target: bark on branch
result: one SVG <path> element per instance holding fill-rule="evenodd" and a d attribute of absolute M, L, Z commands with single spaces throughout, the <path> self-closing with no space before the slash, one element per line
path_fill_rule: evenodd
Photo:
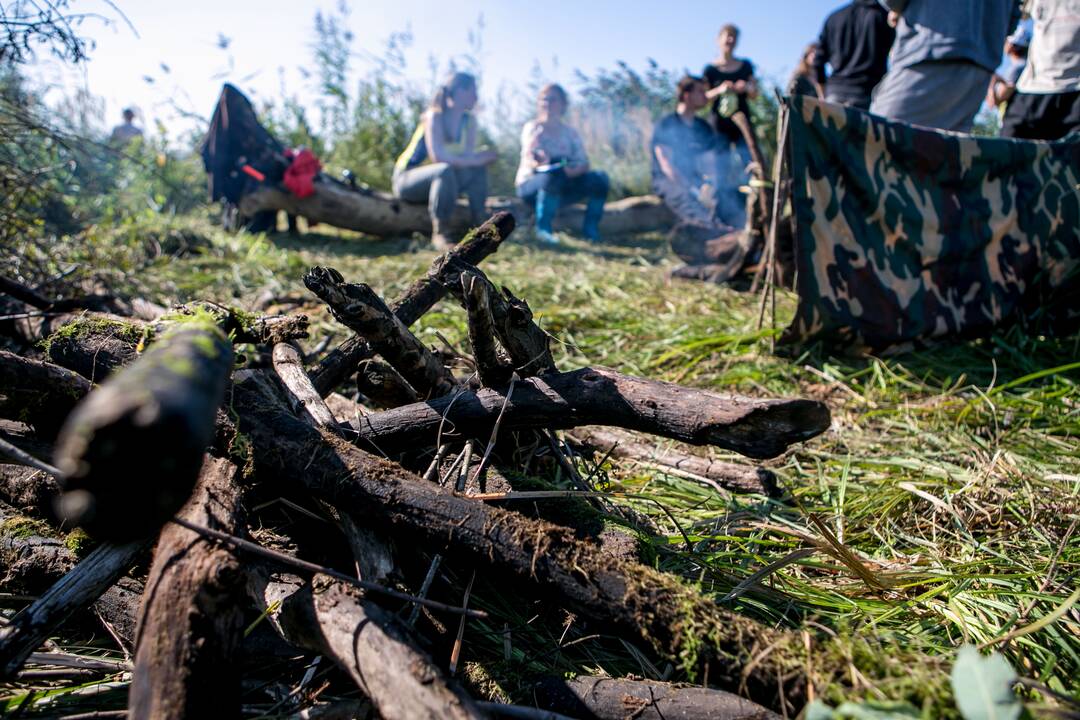
<path fill-rule="evenodd" d="M 240 714 L 239 669 L 234 657 L 240 644 L 246 593 L 246 576 L 234 552 L 178 525 L 170 524 L 163 530 L 154 555 L 139 621 L 133 679 L 129 695 L 129 716 L 159 718 L 234 717 Z M 178 515 L 189 522 L 237 535 L 242 527 L 237 467 L 229 461 L 207 456 L 193 494 Z"/>
<path fill-rule="evenodd" d="M 304 277 L 305 286 L 329 305 L 335 319 L 366 339 L 373 349 L 395 367 L 417 392 L 426 397 L 436 397 L 448 393 L 454 385 L 454 379 L 435 355 L 411 333 L 402 321 L 389 309 L 378 295 L 366 284 L 346 283 L 342 275 L 332 268 L 314 267 Z"/>
<path fill-rule="evenodd" d="M 691 671 L 708 662 L 710 679 L 733 690 L 744 684 L 752 699 L 777 706 L 779 686 L 793 672 L 796 680 L 784 690 L 789 698 L 802 699 L 801 650 L 796 638 L 724 610 L 674 578 L 637 563 L 614 559 L 596 546 L 574 538 L 573 531 L 449 494 L 391 463 L 310 427 L 290 414 L 267 380 L 254 376 L 235 387 L 234 405 L 240 417 L 241 430 L 251 440 L 258 472 L 301 479 L 313 494 L 332 505 L 365 514 L 371 524 L 422 542 L 433 551 L 533 581 L 541 593 L 600 623 L 638 636 Z"/>
<path fill-rule="evenodd" d="M 292 582 L 268 582 L 266 578 L 253 578 L 253 592 L 262 607 L 279 607 L 269 617 L 286 642 L 333 659 L 372 701 L 380 716 L 388 720 L 480 718 L 484 717 L 464 690 L 440 670 L 425 653 L 417 650 L 395 616 L 364 598 L 359 590 L 324 575 L 317 575 L 309 585 Z"/>
<path fill-rule="evenodd" d="M 51 363 L 25 358 L 6 351 L 0 351 L 0 416 L 28 423 L 43 437 L 54 437 L 65 419 L 77 402 L 90 392 L 92 384 L 79 374 Z"/>
<path fill-rule="evenodd" d="M 830 412 L 823 403 L 806 400 L 763 400 L 727 395 L 624 375 L 606 368 L 586 368 L 568 373 L 554 373 L 515 383 L 509 397 L 496 390 L 462 391 L 449 396 L 367 415 L 356 429 L 358 440 L 388 452 L 434 444 L 441 430 L 443 442 L 464 438 L 487 439 L 502 412 L 501 428 L 508 430 L 544 428 L 565 429 L 586 425 L 607 425 L 642 431 L 696 445 L 715 445 L 754 458 L 776 457 L 791 444 L 814 437 L 829 428 Z"/>
<path fill-rule="evenodd" d="M 232 366 L 232 346 L 216 326 L 195 321 L 178 325 L 128 368 L 116 374 L 90 395 L 71 413 L 57 441 L 56 464 L 64 475 L 60 480 L 63 491 L 56 510 L 62 519 L 102 538 L 127 539 L 152 535 L 189 497 L 215 428 L 215 419 Z"/>

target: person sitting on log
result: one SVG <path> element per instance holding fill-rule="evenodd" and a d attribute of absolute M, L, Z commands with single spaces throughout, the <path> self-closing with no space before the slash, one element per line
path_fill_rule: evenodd
<path fill-rule="evenodd" d="M 466 194 L 473 226 L 479 225 L 484 219 L 487 190 L 487 168 L 497 157 L 494 150 L 476 148 L 476 124 L 472 112 L 478 100 L 476 79 L 468 73 L 455 72 L 439 88 L 405 150 L 396 161 L 392 181 L 393 195 L 407 202 L 427 202 L 432 220 L 432 241 L 437 249 L 444 250 L 457 241 L 448 234 L 458 195 Z"/>
<path fill-rule="evenodd" d="M 599 228 L 610 183 L 606 173 L 591 170 L 582 141 L 576 130 L 563 122 L 568 105 L 567 92 L 559 84 L 547 84 L 539 93 L 536 118 L 527 122 L 523 129 L 521 141 L 521 158 L 515 181 L 517 195 L 536 207 L 536 236 L 543 242 L 557 245 L 558 241 L 552 230 L 552 224 L 559 207 L 585 199 L 586 207 L 582 232 L 585 238 L 593 242 L 599 241 Z"/>
<path fill-rule="evenodd" d="M 727 280 L 741 269 L 747 253 L 745 235 L 722 221 L 717 212 L 716 175 L 720 167 L 717 150 L 718 140 L 714 130 L 696 114 L 708 104 L 703 78 L 687 75 L 678 82 L 676 111 L 662 118 L 656 126 L 651 140 L 653 189 L 677 217 L 679 221 L 672 233 L 672 249 L 688 266 L 677 270 L 672 274 L 719 282 Z"/>

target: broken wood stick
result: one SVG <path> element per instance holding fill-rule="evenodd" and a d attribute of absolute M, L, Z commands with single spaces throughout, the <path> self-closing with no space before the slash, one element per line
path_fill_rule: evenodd
<path fill-rule="evenodd" d="M 830 427 L 830 410 L 822 403 L 803 399 L 765 400 L 723 394 L 624 375 L 609 369 L 596 367 L 539 376 L 515 383 L 509 397 L 494 389 L 468 391 L 367 415 L 355 430 L 358 442 L 367 443 L 388 453 L 433 444 L 441 431 L 443 442 L 470 438 L 487 440 L 501 412 L 503 431 L 543 428 L 565 429 L 586 425 L 606 425 L 641 431 L 697 445 L 715 445 L 754 458 L 776 457 L 794 443 L 812 438 Z"/>
<path fill-rule="evenodd" d="M 615 458 L 626 460 L 673 475 L 686 478 L 721 491 L 744 493 L 756 493 L 775 497 L 781 495 L 774 472 L 764 468 L 725 462 L 682 452 L 676 447 L 661 447 L 633 434 L 608 428 L 594 427 L 583 427 L 570 430 L 566 435 L 576 446 L 601 456 L 608 455 Z"/>
<path fill-rule="evenodd" d="M 306 286 L 329 306 L 334 317 L 344 325 L 365 338 L 375 351 L 393 365 L 417 392 L 424 397 L 436 397 L 449 393 L 456 381 L 434 353 L 418 340 L 368 285 L 361 283 L 346 283 L 341 274 L 332 268 L 314 267 L 303 278 Z"/>
<path fill-rule="evenodd" d="M 446 676 L 427 654 L 417 649 L 406 630 L 393 614 L 364 598 L 360 591 L 326 575 L 316 575 L 311 583 L 253 581 L 253 592 L 264 607 L 278 607 L 269 615 L 273 624 L 287 642 L 332 658 L 372 701 L 380 717 L 392 720 L 459 718 L 480 718 L 485 717 L 460 685 Z"/>
<path fill-rule="evenodd" d="M 692 674 L 708 662 L 710 680 L 733 690 L 744 686 L 752 699 L 778 708 L 781 689 L 798 704 L 805 691 L 801 646 L 795 636 L 772 629 L 723 609 L 677 579 L 637 563 L 615 559 L 592 544 L 575 538 L 574 531 L 450 494 L 393 464 L 307 425 L 290 413 L 269 381 L 254 374 L 234 387 L 234 407 L 240 417 L 240 429 L 252 444 L 257 476 L 299 479 L 317 497 L 334 506 L 362 513 L 371 525 L 407 536 L 435 552 L 534 582 L 539 592 L 596 622 L 639 637 Z"/>
<path fill-rule="evenodd" d="M 215 325 L 194 319 L 168 330 L 143 356 L 91 393 L 69 416 L 56 443 L 56 465 L 64 475 L 60 480 L 63 493 L 57 502 L 57 514 L 63 521 L 83 527 L 97 537 L 123 540 L 151 535 L 180 508 L 190 495 L 215 427 L 215 420 L 232 367 L 232 345 Z"/>
<path fill-rule="evenodd" d="M 533 320 L 533 314 L 526 301 L 518 298 L 504 286 L 500 292 L 481 270 L 458 259 L 450 258 L 447 263 L 443 274 L 452 284 L 449 289 L 467 309 L 468 302 L 463 293 L 463 278 L 469 277 L 472 285 L 483 284 L 489 302 L 494 330 L 510 357 L 515 370 L 523 377 L 557 371 L 550 350 L 550 337 Z"/>
<path fill-rule="evenodd" d="M 496 343 L 490 298 L 487 284 L 474 274 L 461 274 L 462 287 L 461 291 L 466 307 L 468 320 L 467 325 L 469 338 L 481 385 L 488 387 L 502 387 L 508 383 L 513 372 L 512 368 L 500 359 Z"/>
<path fill-rule="evenodd" d="M 476 265 L 499 248 L 502 242 L 508 238 L 515 226 L 514 216 L 507 212 L 497 212 L 446 253 L 435 259 L 426 275 L 413 282 L 390 307 L 406 327 L 412 325 L 447 294 L 446 284 L 439 279 L 439 271 L 448 257 L 460 258 L 472 265 Z M 312 380 L 318 392 L 325 397 L 354 371 L 363 359 L 370 357 L 375 353 L 364 338 L 354 334 L 324 358 L 312 373 Z"/>
<path fill-rule="evenodd" d="M 88 606 L 96 600 L 126 572 L 147 543 L 144 539 L 120 544 L 106 543 L 99 546 L 34 602 L 15 615 L 7 626 L 0 627 L 0 678 L 10 678 L 17 672 L 29 655 L 41 645 L 56 628 L 74 612 Z"/>
<path fill-rule="evenodd" d="M 603 678 L 597 677 L 579 676 L 570 680 L 559 678 L 543 678 L 533 685 L 532 697 L 538 707 L 577 718 L 593 718 L 597 720 L 623 720 L 629 716 L 637 720 L 663 720 L 673 718 L 707 718 L 711 720 L 780 720 L 780 716 L 760 705 L 728 692 L 707 688 L 677 685 L 658 681 Z"/>
<path fill-rule="evenodd" d="M 373 405 L 384 408 L 393 408 L 419 401 L 416 391 L 409 384 L 391 365 L 376 359 L 368 359 L 360 362 L 357 368 L 357 388 Z"/>
<path fill-rule="evenodd" d="M 129 716 L 143 718 L 236 717 L 240 710 L 240 679 L 236 653 L 242 636 L 246 593 L 246 577 L 242 564 L 233 551 L 173 523 L 164 528 L 156 548 L 147 583 L 137 631 L 135 662 L 128 702 Z M 185 520 L 236 534 L 243 528 L 237 467 L 231 461 L 206 456 L 193 493 L 178 514 Z"/>
<path fill-rule="evenodd" d="M 78 373 L 48 362 L 30 359 L 5 351 L 0 351 L 0 416 L 21 421 L 33 426 L 40 436 L 52 439 L 77 402 L 90 392 L 92 384 Z"/>

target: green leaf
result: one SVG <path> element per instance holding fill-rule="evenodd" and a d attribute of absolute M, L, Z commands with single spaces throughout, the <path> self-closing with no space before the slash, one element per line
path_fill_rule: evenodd
<path fill-rule="evenodd" d="M 1017 679 L 1017 675 L 1005 659 L 996 652 L 984 658 L 974 646 L 966 645 L 960 649 L 951 676 L 952 687 L 957 707 L 964 720 L 1017 720 L 1023 709 L 1023 705 L 1011 689 Z"/>

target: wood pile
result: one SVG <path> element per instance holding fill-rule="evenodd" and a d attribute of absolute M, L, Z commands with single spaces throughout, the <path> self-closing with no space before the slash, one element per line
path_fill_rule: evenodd
<path fill-rule="evenodd" d="M 2 535 L 0 590 L 36 597 L 0 628 L 0 675 L 10 682 L 50 660 L 42 645 L 70 618 L 95 616 L 130 658 L 129 718 L 240 717 L 244 656 L 322 656 L 355 684 L 356 694 L 325 709 L 342 717 L 422 718 L 539 717 L 771 718 L 798 712 L 809 698 L 803 637 L 727 610 L 683 580 L 637 560 L 631 531 L 587 537 L 564 509 L 573 503 L 595 514 L 623 512 L 581 472 L 585 455 L 665 469 L 722 491 L 778 495 L 775 477 L 760 467 L 714 462 L 675 449 L 662 453 L 634 432 L 735 451 L 749 458 L 769 459 L 829 428 L 829 411 L 818 401 L 731 396 L 622 374 L 600 366 L 560 371 L 526 301 L 494 283 L 477 266 L 513 232 L 514 216 L 501 212 L 440 258 L 393 303 L 330 268 L 311 268 L 303 283 L 353 335 L 319 359 L 306 357 L 297 342 L 309 333 L 304 316 L 260 317 L 210 303 L 191 304 L 151 320 L 117 314 L 118 307 L 65 306 L 47 317 L 6 323 L 0 331 L 38 351 L 0 352 L 0 447 L 7 458 L 0 483 L 0 522 L 28 521 L 34 531 Z M 590 629 L 640 645 L 708 683 L 696 689 L 631 678 L 525 678 L 529 701 L 514 705 L 479 698 L 460 678 L 468 625 L 490 617 L 437 579 L 450 569 L 456 577 L 494 577 L 513 598 L 563 608 Z M 455 355 L 426 346 L 409 328 L 444 297 L 465 307 L 472 354 Z M 286 533 L 269 517 L 277 499 L 302 509 L 322 530 Z M 572 488 L 540 491 L 514 487 L 542 462 L 557 466 Z M 83 558 L 49 534 L 76 524 L 98 544 Z M 8 303 L 52 306 L 25 288 L 7 294 Z M 263 349 L 238 364 L 237 341 Z M 361 404 L 333 392 L 346 386 L 360 388 Z M 650 527 L 626 512 L 625 526 L 645 534 Z M 245 629 L 260 618 L 263 649 Z"/>

